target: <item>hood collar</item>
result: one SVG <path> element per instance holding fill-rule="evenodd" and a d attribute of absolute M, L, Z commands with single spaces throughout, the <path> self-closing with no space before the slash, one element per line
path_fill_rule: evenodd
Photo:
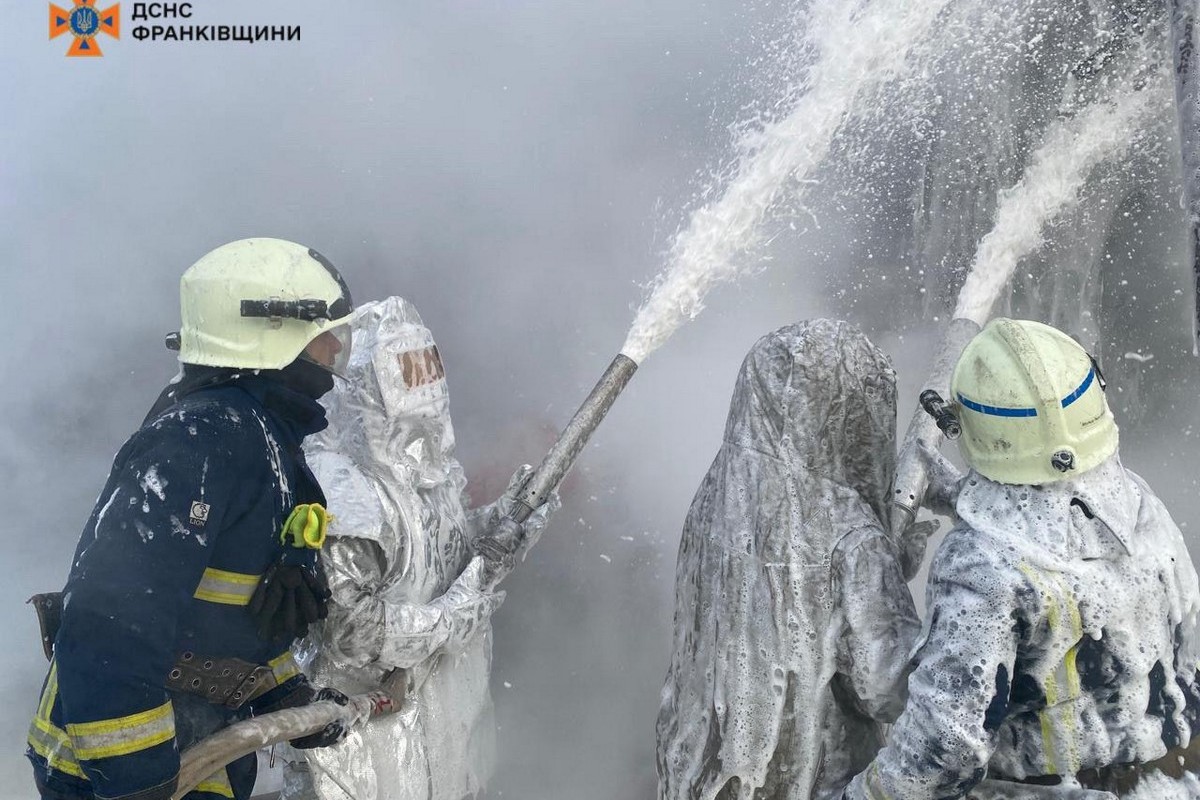
<path fill-rule="evenodd" d="M 1055 544 L 1060 538 L 1052 530 L 1069 519 L 1072 501 L 1077 500 L 1084 504 L 1090 514 L 1104 525 L 1128 552 L 1132 552 L 1131 546 L 1140 508 L 1140 494 L 1122 466 L 1118 454 L 1114 454 L 1095 468 L 1075 478 L 1044 485 L 1012 485 L 997 483 L 972 470 L 956 504 L 956 511 L 962 520 L 976 530 L 1000 534 L 1018 534 L 1032 543 L 1056 549 Z"/>
<path fill-rule="evenodd" d="M 200 391 L 234 385 L 246 391 L 274 416 L 295 438 L 295 447 L 305 437 L 323 430 L 327 425 L 325 409 L 308 391 L 300 391 L 290 372 L 293 364 L 283 370 L 245 370 L 223 367 L 210 367 L 186 364 L 179 375 L 162 392 L 143 423 L 148 422 L 188 396 Z"/>

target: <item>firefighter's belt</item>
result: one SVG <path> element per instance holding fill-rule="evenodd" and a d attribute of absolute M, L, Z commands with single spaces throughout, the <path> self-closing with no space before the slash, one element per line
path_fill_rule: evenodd
<path fill-rule="evenodd" d="M 1159 759 L 1146 763 L 1120 764 L 1082 770 L 1075 776 L 1081 785 L 1089 789 L 1114 793 L 1122 797 L 1134 790 L 1145 775 L 1156 772 L 1160 772 L 1177 780 L 1186 772 L 1200 771 L 1200 736 L 1196 736 L 1188 745 L 1175 748 Z M 1048 786 L 1057 786 L 1062 782 L 1060 776 L 1050 775 L 1027 778 L 1018 782 Z"/>
<path fill-rule="evenodd" d="M 26 603 L 33 605 L 38 618 L 44 654 L 48 660 L 52 659 L 54 642 L 61 624 L 63 609 L 63 595 L 60 591 L 33 595 Z"/>
<path fill-rule="evenodd" d="M 272 668 L 267 665 L 256 664 L 235 658 L 209 658 L 185 651 L 167 675 L 166 686 L 173 690 L 202 697 L 215 704 L 219 704 L 229 709 L 236 709 L 276 687 L 278 682 Z"/>

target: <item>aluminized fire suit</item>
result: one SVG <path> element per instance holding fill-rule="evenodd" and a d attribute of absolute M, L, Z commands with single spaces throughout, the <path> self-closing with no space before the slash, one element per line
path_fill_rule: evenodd
<path fill-rule="evenodd" d="M 960 521 L 935 554 L 928 583 L 928 633 L 909 684 L 908 706 L 890 733 L 888 745 L 847 791 L 847 797 L 907 800 L 989 796 L 1003 789 L 997 780 L 1063 775 L 1154 760 L 1200 733 L 1200 684 L 1197 680 L 1197 615 L 1200 605 L 1197 575 L 1178 528 L 1154 493 L 1114 455 L 1098 467 L 1072 480 L 1040 486 L 999 484 L 971 471 L 955 504 Z M 1019 785 L 1006 796 L 1030 796 L 1034 788 Z"/>
<path fill-rule="evenodd" d="M 411 304 L 395 297 L 362 306 L 354 317 L 349 380 L 325 397 L 330 427 L 308 447 L 309 462 L 326 489 L 333 520 L 322 556 L 333 595 L 328 619 L 311 639 L 317 650 L 309 672 L 349 694 L 375 690 L 391 669 L 407 670 L 407 693 L 401 711 L 352 732 L 346 741 L 321 753 L 307 752 L 307 765 L 292 763 L 284 777 L 285 797 L 366 800 L 461 800 L 479 795 L 491 771 L 494 754 L 493 709 L 488 687 L 491 659 L 491 616 L 504 597 L 491 589 L 471 551 L 471 540 L 486 521 L 487 507 L 469 515 L 464 506 L 465 475 L 456 458 L 444 370 L 432 336 Z M 533 537 L 544 522 L 545 512 L 526 524 Z"/>
<path fill-rule="evenodd" d="M 894 458 L 895 376 L 885 355 L 848 323 L 822 320 L 787 326 L 759 340 L 745 359 L 735 387 L 723 443 L 694 499 L 683 529 L 677 570 L 674 654 L 663 691 L 657 728 L 659 796 L 663 800 L 837 797 L 853 775 L 868 763 L 883 741 L 879 720 L 893 720 L 902 707 L 908 656 L 920 630 L 896 546 L 886 532 Z"/>

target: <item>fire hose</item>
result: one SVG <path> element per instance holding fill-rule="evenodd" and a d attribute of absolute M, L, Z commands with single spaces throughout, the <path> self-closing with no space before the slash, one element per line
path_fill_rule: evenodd
<path fill-rule="evenodd" d="M 179 800 L 209 776 L 231 762 L 265 747 L 318 732 L 331 723 L 340 722 L 348 727 L 367 723 L 370 719 L 398 711 L 404 700 L 407 671 L 395 668 L 385 676 L 381 690 L 351 697 L 345 706 L 329 700 L 275 712 L 237 722 L 209 736 L 183 752 L 177 788 L 171 800 Z M 637 369 L 638 363 L 623 354 L 618 354 L 552 446 L 539 466 L 517 493 L 507 517 L 521 524 L 547 500 L 571 468 L 591 437 Z"/>
<path fill-rule="evenodd" d="M 347 705 L 340 705 L 329 699 L 305 706 L 278 711 L 238 722 L 220 730 L 183 752 L 177 787 L 171 800 L 179 800 L 208 777 L 228 764 L 259 749 L 317 732 L 334 722 L 341 722 L 349 726 L 360 724 L 378 715 L 392 713 L 398 706 L 396 700 L 384 690 L 350 697 Z"/>

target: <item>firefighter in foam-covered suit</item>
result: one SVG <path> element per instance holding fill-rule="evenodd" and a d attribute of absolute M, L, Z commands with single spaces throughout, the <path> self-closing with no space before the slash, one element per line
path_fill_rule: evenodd
<path fill-rule="evenodd" d="M 177 339 L 182 371 L 118 454 L 81 537 L 62 597 L 61 627 L 55 632 L 43 613 L 44 641 L 53 640 L 53 657 L 27 740 L 37 786 L 43 800 L 165 800 L 175 793 L 182 749 L 240 719 L 325 698 L 346 702 L 339 694 L 316 690 L 298 668 L 289 647 L 321 613 L 328 594 L 318 571 L 317 552 L 324 534 L 324 496 L 304 461 L 300 441 L 326 424 L 318 399 L 333 385 L 333 373 L 348 354 L 351 295 L 339 274 L 321 254 L 293 242 L 259 237 L 230 243 L 207 254 L 183 274 L 180 285 L 182 327 Z M 191 800 L 250 797 L 257 767 L 252 754 L 217 770 L 186 796 Z M 300 747 L 329 745 L 342 734 L 340 723 L 293 743 Z M 52 606 L 53 593 L 36 598 Z"/>
<path fill-rule="evenodd" d="M 847 791 L 848 798 L 915 800 L 955 798 L 1109 797 L 1132 786 L 1148 762 L 1172 774 L 1197 763 L 1187 746 L 1200 729 L 1200 685 L 1197 681 L 1197 615 L 1200 605 L 1197 575 L 1179 530 L 1149 486 L 1119 462 L 1117 431 L 1094 360 L 1068 335 L 1040 323 L 997 318 L 967 345 L 954 371 L 951 388 L 963 429 L 960 450 L 971 471 L 956 482 L 940 462 L 938 481 L 959 520 L 933 558 L 927 590 L 927 634 L 910 681 L 907 707 L 890 734 L 887 746 Z"/>
<path fill-rule="evenodd" d="M 886 532 L 894 461 L 895 375 L 885 355 L 847 322 L 820 320 L 787 326 L 761 339 L 745 358 L 734 390 L 723 443 L 693 501 L 682 535 L 677 572 L 674 652 L 663 693 L 657 728 L 659 797 L 664 800 L 836 798 L 850 778 L 869 762 L 883 740 L 879 720 L 892 721 L 903 707 L 903 683 L 919 625 L 905 578 L 907 562 Z"/>
<path fill-rule="evenodd" d="M 328 492 L 333 519 L 323 556 L 332 592 L 329 618 L 311 638 L 316 650 L 311 672 L 349 694 L 375 690 L 394 669 L 405 671 L 405 699 L 397 714 L 376 719 L 335 748 L 288 761 L 284 779 L 284 797 L 335 800 L 461 800 L 478 796 L 491 772 L 495 733 L 488 685 L 491 659 L 491 617 L 504 597 L 494 586 L 510 566 L 472 555 L 477 535 L 489 536 L 506 500 L 469 512 L 465 511 L 465 474 L 456 459 L 444 369 L 432 335 L 410 303 L 394 297 L 359 308 L 353 320 L 353 354 L 348 368 L 351 381 L 326 397 L 330 427 L 308 445 L 310 462 Z M 523 524 L 520 536 L 508 539 L 520 552 L 533 544 L 558 500 L 556 495 Z M 528 472 L 524 467 L 515 477 L 510 492 Z"/>

